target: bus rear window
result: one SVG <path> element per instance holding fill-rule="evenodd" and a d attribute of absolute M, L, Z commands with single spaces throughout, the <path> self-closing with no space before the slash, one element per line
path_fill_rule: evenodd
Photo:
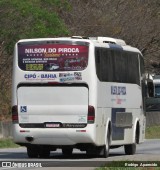
<path fill-rule="evenodd" d="M 18 64 L 20 68 L 21 69 L 25 71 L 78 71 L 83 70 L 87 67 L 88 63 L 88 45 L 84 45 L 62 44 L 56 44 L 52 43 L 48 44 L 33 44 L 33 42 L 31 43 L 19 43 L 18 46 Z"/>

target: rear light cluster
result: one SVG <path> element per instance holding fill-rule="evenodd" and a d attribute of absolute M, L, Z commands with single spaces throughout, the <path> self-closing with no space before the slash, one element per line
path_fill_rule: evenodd
<path fill-rule="evenodd" d="M 18 123 L 18 109 L 17 105 L 14 105 L 12 108 L 12 122 L 14 123 Z"/>
<path fill-rule="evenodd" d="M 87 117 L 88 124 L 91 124 L 95 122 L 95 108 L 93 106 L 89 105 L 88 108 L 88 119 Z M 18 109 L 17 105 L 14 105 L 12 108 L 12 122 L 14 123 L 18 123 Z"/>
<path fill-rule="evenodd" d="M 93 106 L 89 105 L 88 108 L 88 124 L 90 124 L 94 123 L 95 119 L 95 108 Z"/>

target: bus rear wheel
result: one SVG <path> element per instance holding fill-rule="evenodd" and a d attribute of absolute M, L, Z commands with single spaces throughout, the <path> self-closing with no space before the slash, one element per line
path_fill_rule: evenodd
<path fill-rule="evenodd" d="M 136 151 L 136 144 L 135 143 L 133 144 L 126 145 L 124 146 L 125 152 L 125 154 L 128 155 L 134 155 Z"/>
<path fill-rule="evenodd" d="M 50 150 L 49 149 L 44 147 L 45 148 L 41 148 L 41 150 L 39 152 L 39 157 L 42 158 L 48 158 L 50 155 Z"/>
<path fill-rule="evenodd" d="M 135 143 L 126 145 L 124 145 L 125 154 L 128 155 L 134 155 L 136 152 L 136 143 L 138 136 L 138 135 L 136 132 L 135 139 Z"/>
<path fill-rule="evenodd" d="M 27 154 L 29 158 L 38 158 L 39 154 L 38 156 L 38 147 L 34 146 L 27 146 Z"/>
<path fill-rule="evenodd" d="M 109 130 L 108 130 L 105 141 L 105 145 L 101 147 L 100 156 L 104 157 L 102 158 L 107 158 L 109 156 L 110 142 L 111 141 L 110 136 L 111 138 L 110 134 Z"/>
<path fill-rule="evenodd" d="M 136 130 L 135 139 L 134 143 L 128 145 L 124 145 L 124 150 L 126 155 L 134 155 L 136 152 L 136 144 L 138 143 L 139 139 L 139 129 L 137 126 Z"/>

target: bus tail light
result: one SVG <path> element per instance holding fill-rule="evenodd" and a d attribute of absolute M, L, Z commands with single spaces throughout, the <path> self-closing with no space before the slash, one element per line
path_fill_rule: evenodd
<path fill-rule="evenodd" d="M 88 123 L 90 124 L 94 123 L 95 119 L 95 110 L 93 106 L 89 105 L 88 108 Z"/>
<path fill-rule="evenodd" d="M 14 105 L 12 108 L 12 122 L 14 123 L 18 123 L 18 109 L 17 105 Z"/>

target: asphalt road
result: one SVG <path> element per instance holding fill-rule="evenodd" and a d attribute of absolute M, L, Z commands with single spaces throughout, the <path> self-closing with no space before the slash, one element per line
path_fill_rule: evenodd
<path fill-rule="evenodd" d="M 92 170 L 103 165 L 109 161 L 140 161 L 160 161 L 160 139 L 155 139 L 153 140 L 147 140 L 143 143 L 138 145 L 137 147 L 137 151 L 135 155 L 125 155 L 124 153 L 124 149 L 123 147 L 115 149 L 111 149 L 110 151 L 110 155 L 108 158 L 104 158 L 88 157 L 86 156 L 85 152 L 79 152 L 81 151 L 75 149 L 72 156 L 68 157 L 63 156 L 60 149 L 55 152 L 51 152 L 50 158 L 48 159 L 31 159 L 27 157 L 26 149 L 25 147 L 4 149 L 0 149 L 0 161 L 6 162 L 11 162 L 15 165 L 17 165 L 13 163 L 22 163 L 19 165 L 25 167 L 23 168 L 18 167 L 19 170 L 22 169 L 35 169 L 31 167 L 33 166 L 37 166 L 39 168 L 36 168 L 37 169 L 46 170 L 53 169 L 60 170 L 64 169 L 69 170 L 77 169 L 75 170 L 81 169 Z M 28 167 L 28 163 L 38 163 L 36 164 L 29 164 L 30 168 L 25 168 L 26 165 Z M 17 167 L 13 168 L 12 169 L 12 170 L 17 169 Z M 1 169 L 7 169 L 7 167 L 5 168 L 0 168 Z M 43 166 L 48 166 L 47 165 L 51 167 L 45 167 Z M 41 164 L 43 168 L 40 168 Z M 2 162 L 1 163 L 0 167 L 1 165 L 2 167 Z M 25 164 L 27 161 L 27 165 Z M 74 167 L 79 167 L 77 168 Z"/>

